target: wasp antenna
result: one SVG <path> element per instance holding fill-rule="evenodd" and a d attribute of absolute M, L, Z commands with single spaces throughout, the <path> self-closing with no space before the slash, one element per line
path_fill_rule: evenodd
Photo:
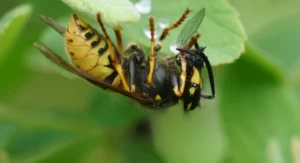
<path fill-rule="evenodd" d="M 186 18 L 187 16 L 191 11 L 189 8 L 187 8 L 181 17 L 176 23 L 169 27 L 164 29 L 164 30 L 159 40 L 161 41 L 165 39 L 168 34 L 170 30 L 177 28 Z"/>
<path fill-rule="evenodd" d="M 156 56 L 154 54 L 154 33 L 155 35 L 154 30 L 155 30 L 154 27 L 154 22 L 153 17 L 149 17 L 150 33 L 151 36 L 150 41 L 150 47 L 149 64 L 150 68 L 149 69 L 149 73 L 147 79 L 147 83 L 150 87 L 152 84 L 152 80 L 155 64 Z"/>
<path fill-rule="evenodd" d="M 191 40 L 186 47 L 186 49 L 191 49 L 192 46 L 195 45 L 195 44 L 200 37 L 200 35 L 198 32 Z"/>

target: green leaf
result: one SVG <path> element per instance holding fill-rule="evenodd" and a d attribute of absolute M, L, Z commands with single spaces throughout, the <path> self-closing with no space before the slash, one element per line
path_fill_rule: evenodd
<path fill-rule="evenodd" d="M 300 48 L 299 44 L 300 40 L 300 21 L 295 21 L 300 15 L 294 15 L 284 19 L 275 21 L 267 25 L 256 31 L 256 33 L 251 36 L 251 42 L 255 43 L 260 48 L 267 52 L 262 54 L 270 59 L 274 59 L 272 61 L 276 63 L 283 73 L 284 72 L 289 84 L 295 86 L 297 82 L 300 83 L 300 56 L 299 54 Z M 269 53 L 271 55 L 266 55 Z"/>
<path fill-rule="evenodd" d="M 163 29 L 158 24 L 167 22 L 170 25 L 178 21 L 181 16 L 187 7 L 193 10 L 193 12 L 189 14 L 187 20 L 182 24 L 184 24 L 195 14 L 202 8 L 206 8 L 206 14 L 198 32 L 200 32 L 201 36 L 199 42 L 201 46 L 206 46 L 206 53 L 212 65 L 232 62 L 239 57 L 244 50 L 244 41 L 246 40 L 246 36 L 244 30 L 238 17 L 238 13 L 231 7 L 227 1 L 223 0 L 208 1 L 202 0 L 197 0 L 181 1 L 179 5 L 166 0 L 152 0 L 152 11 L 148 14 L 142 16 L 139 24 L 134 24 L 126 25 L 124 30 L 122 31 L 126 36 L 129 41 L 138 43 L 148 47 L 150 46 L 150 40 L 146 36 L 144 32 L 149 30 L 148 19 L 149 15 L 154 16 L 154 21 L 156 25 L 156 32 L 159 37 Z M 175 42 L 183 26 L 183 25 L 176 29 L 171 31 L 168 36 L 163 42 L 163 46 L 162 51 L 165 53 L 161 55 L 172 55 L 170 48 Z"/>
<path fill-rule="evenodd" d="M 159 154 L 167 162 L 178 163 L 189 162 L 193 162 L 197 163 L 201 162 L 210 163 L 218 163 L 222 158 L 225 147 L 225 145 L 217 110 L 216 100 L 206 100 L 202 99 L 201 109 L 197 108 L 193 111 L 186 114 L 183 111 L 183 105 L 181 102 L 177 105 L 168 109 L 164 113 L 157 115 L 153 115 L 151 119 L 154 143 Z"/>
<path fill-rule="evenodd" d="M 69 111 L 56 113 L 54 109 L 50 111 L 39 111 L 41 112 L 34 111 L 22 110 L 18 109 L 18 110 L 9 108 L 11 109 L 0 109 L 0 118 L 1 122 L 19 125 L 19 126 L 23 126 L 29 128 L 47 128 L 56 130 L 60 130 L 73 132 L 78 133 L 89 130 L 90 131 L 98 131 L 98 126 L 96 126 L 94 121 L 91 120 L 91 117 L 81 112 Z"/>
<path fill-rule="evenodd" d="M 260 163 L 266 162 L 267 159 L 281 159 L 287 162 L 291 162 L 290 141 L 291 137 L 298 133 L 297 120 L 299 116 L 296 111 L 297 107 L 293 98 L 291 98 L 292 92 L 283 86 L 283 78 L 279 71 L 267 65 L 265 61 L 257 58 L 262 56 L 256 53 L 256 50 L 248 47 L 245 54 L 240 60 L 233 64 L 224 68 L 222 81 L 219 81 L 221 90 L 219 90 L 220 104 L 220 111 L 224 126 L 226 136 L 228 140 L 230 157 L 233 162 L 251 163 L 255 162 Z M 277 154 L 278 158 L 275 157 Z"/>
<path fill-rule="evenodd" d="M 46 152 L 42 158 L 38 158 L 39 161 L 36 161 L 39 163 L 44 163 L 63 162 L 72 162 L 76 163 L 76 162 L 80 163 L 86 156 L 86 155 L 95 145 L 95 143 L 99 142 L 101 138 L 102 137 L 92 136 L 86 136 L 70 143 L 66 144 L 59 149 L 52 152 L 47 153 Z M 29 160 L 31 161 L 27 161 L 28 163 L 32 162 L 36 162 L 35 161 Z"/>
<path fill-rule="evenodd" d="M 32 11 L 32 7 L 30 5 L 26 4 L 17 7 L 2 17 L 0 21 L 0 38 L 1 42 L 0 51 L 0 59 L 2 59 L 9 48 L 11 48 L 14 42 L 17 41 L 17 38 L 20 34 L 22 29 L 27 22 L 30 16 Z"/>
<path fill-rule="evenodd" d="M 108 92 L 103 90 L 99 90 L 94 93 L 93 96 L 91 103 L 89 107 L 90 108 L 90 112 L 95 120 L 96 121 L 102 126 L 111 128 L 113 127 L 117 128 L 124 127 L 132 126 L 131 125 L 139 120 L 143 117 L 144 117 L 143 110 L 139 110 L 139 105 L 137 102 L 130 99 L 114 92 Z"/>
<path fill-rule="evenodd" d="M 69 132 L 58 132 L 54 130 L 44 129 L 40 129 L 36 130 L 27 130 L 23 132 L 19 132 L 18 136 L 14 138 L 11 142 L 7 147 L 7 149 L 11 155 L 12 161 L 17 162 L 27 163 L 34 162 L 44 163 L 49 162 L 79 162 L 90 148 L 94 146 L 94 143 L 99 141 L 100 139 L 99 135 L 92 132 L 86 133 L 82 133 L 81 135 L 68 133 Z"/>
<path fill-rule="evenodd" d="M 86 15 L 94 20 L 98 20 L 96 18 L 96 14 L 101 11 L 101 17 L 105 23 L 106 22 L 109 25 L 115 29 L 120 29 L 122 25 L 122 24 L 130 22 L 135 22 L 139 21 L 140 17 L 140 16 L 137 10 L 129 0 L 114 0 L 106 1 L 84 0 L 78 1 L 74 0 L 60 0 L 65 3 L 75 10 L 82 14 Z"/>
<path fill-rule="evenodd" d="M 294 15 L 298 15 L 298 18 L 300 13 L 298 6 L 300 5 L 300 1 L 296 0 L 278 0 L 274 1 L 250 0 L 230 0 L 230 3 L 242 14 L 241 19 L 243 23 L 250 40 L 251 40 L 252 33 L 253 34 L 265 27 L 270 25 L 270 23 L 282 20 L 284 20 Z M 271 28 L 266 28 L 272 30 L 276 29 L 276 25 Z M 296 24 L 297 17 L 295 17 L 294 21 Z M 288 25 L 290 24 L 286 24 L 284 25 Z"/>
<path fill-rule="evenodd" d="M 281 69 L 280 71 L 284 72 L 287 79 L 287 85 L 294 86 L 298 83 L 300 83 L 300 58 L 298 54 L 300 50 L 298 42 L 300 41 L 300 30 L 299 32 L 300 24 L 298 20 L 300 13 L 298 7 L 300 5 L 300 1 L 292 0 L 283 1 L 281 0 L 270 3 L 266 1 L 254 0 L 242 0 L 240 1 L 232 1 L 232 4 L 240 11 L 242 16 L 241 19 L 244 25 L 249 36 L 249 42 L 256 47 L 261 49 L 263 51 L 262 55 L 275 64 Z M 252 12 L 255 10 L 257 12 Z"/>
<path fill-rule="evenodd" d="M 13 137 L 16 132 L 17 128 L 15 125 L 10 124 L 6 124 L 2 123 L 0 126 L 0 149 L 4 147 L 10 139 L 12 137 Z"/>

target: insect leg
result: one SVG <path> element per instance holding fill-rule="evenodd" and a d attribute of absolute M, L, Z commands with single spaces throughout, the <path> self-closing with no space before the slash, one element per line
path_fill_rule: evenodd
<path fill-rule="evenodd" d="M 130 91 L 127 80 L 125 77 L 125 72 L 124 74 L 123 68 L 120 62 L 118 57 L 117 57 L 113 46 L 109 37 L 103 24 L 101 20 L 101 16 L 100 11 L 97 15 L 97 19 L 100 26 L 107 41 L 109 47 L 110 53 L 110 57 L 113 63 L 113 65 L 116 70 L 120 76 L 124 90 L 130 92 Z"/>
<path fill-rule="evenodd" d="M 175 66 L 174 61 L 175 60 L 170 60 L 173 58 L 169 59 L 168 58 L 169 66 L 170 81 L 173 88 L 173 91 L 177 97 L 181 97 L 183 93 L 185 88 L 186 78 L 186 63 L 185 61 L 181 63 L 181 67 L 184 67 L 184 73 L 182 70 L 180 74 L 178 74 L 178 72 Z"/>
<path fill-rule="evenodd" d="M 154 22 L 153 17 L 151 17 L 149 18 L 150 32 L 151 36 L 150 43 L 150 53 L 148 61 L 149 63 L 149 71 L 147 79 L 147 83 L 150 87 L 152 84 L 152 79 L 155 65 L 156 59 L 156 55 L 154 55 Z"/>
<path fill-rule="evenodd" d="M 116 33 L 117 43 L 118 47 L 120 52 L 123 52 L 123 48 L 122 39 L 121 31 L 119 30 L 114 29 L 115 35 Z"/>
<path fill-rule="evenodd" d="M 213 73 L 211 65 L 206 55 L 201 51 L 199 51 L 198 54 L 200 55 L 204 62 L 205 63 L 209 78 L 209 80 L 211 88 L 211 95 L 205 95 L 201 94 L 201 97 L 208 99 L 212 99 L 215 98 L 215 87 Z M 200 49 L 199 43 L 195 42 L 195 47 L 196 49 Z M 187 51 L 188 53 L 188 50 L 183 49 L 181 50 L 179 51 Z"/>
<path fill-rule="evenodd" d="M 136 66 L 141 64 L 144 60 L 144 54 L 142 50 L 138 47 L 136 46 L 138 45 L 132 45 L 131 48 L 136 51 L 133 55 L 130 56 L 129 61 L 129 80 L 130 90 L 131 92 L 135 92 L 136 88 L 136 74 L 137 76 L 136 72 L 137 72 L 136 68 L 137 68 Z"/>
<path fill-rule="evenodd" d="M 161 35 L 159 40 L 162 41 L 165 39 L 168 34 L 170 30 L 177 28 L 186 18 L 187 16 L 191 11 L 191 10 L 187 8 L 181 17 L 176 23 L 169 27 L 165 29 L 164 30 L 162 34 Z"/>

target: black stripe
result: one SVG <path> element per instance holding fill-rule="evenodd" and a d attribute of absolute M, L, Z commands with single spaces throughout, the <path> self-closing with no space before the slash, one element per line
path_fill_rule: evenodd
<path fill-rule="evenodd" d="M 118 74 L 117 71 L 114 71 L 114 72 L 110 74 L 110 75 L 106 77 L 104 81 L 108 83 L 112 84 L 115 79 L 116 78 Z"/>
<path fill-rule="evenodd" d="M 94 41 L 91 43 L 92 48 L 93 48 L 98 45 L 99 45 L 100 41 L 99 39 Z"/>
<path fill-rule="evenodd" d="M 87 29 L 84 27 L 76 21 L 77 24 L 81 31 L 83 31 Z"/>
<path fill-rule="evenodd" d="M 91 33 L 89 32 L 85 33 L 85 36 L 87 40 L 91 39 L 95 34 L 95 30 L 91 28 Z"/>
<path fill-rule="evenodd" d="M 87 29 L 80 24 L 79 23 L 78 19 L 79 21 L 79 19 L 77 15 L 74 15 L 73 17 L 75 20 L 74 21 L 78 28 L 82 31 L 86 30 Z"/>
<path fill-rule="evenodd" d="M 104 40 L 102 41 L 105 41 L 105 47 L 104 48 L 100 48 L 98 51 L 99 56 L 102 56 L 108 49 L 108 43 Z M 110 61 L 111 63 L 111 60 Z"/>
<path fill-rule="evenodd" d="M 110 59 L 110 55 L 108 56 L 109 62 L 111 64 L 107 65 L 104 65 L 104 66 L 109 68 L 114 69 L 112 62 L 113 64 L 113 62 L 111 58 Z"/>

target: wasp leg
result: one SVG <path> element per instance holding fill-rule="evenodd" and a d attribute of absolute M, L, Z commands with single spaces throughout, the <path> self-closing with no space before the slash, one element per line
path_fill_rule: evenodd
<path fill-rule="evenodd" d="M 198 54 L 192 54 L 195 55 L 200 55 L 204 62 L 205 63 L 209 78 L 209 80 L 211 88 L 211 95 L 202 95 L 200 96 L 207 99 L 211 99 L 215 98 L 215 87 L 213 73 L 211 65 L 207 57 L 203 52 L 203 48 L 200 48 L 200 47 L 196 41 L 195 43 L 195 47 L 197 50 L 193 52 L 195 52 Z M 182 52 L 185 52 L 190 53 L 192 52 L 186 49 L 176 49 Z"/>
<path fill-rule="evenodd" d="M 129 59 L 129 80 L 130 90 L 131 92 L 135 92 L 136 88 L 136 76 L 137 68 L 136 66 L 141 64 L 144 61 L 145 57 L 143 51 L 138 47 L 136 46 L 138 45 L 132 45 L 131 48 L 136 51 L 136 52 L 131 55 Z"/>
<path fill-rule="evenodd" d="M 150 43 L 150 53 L 148 61 L 149 63 L 149 71 L 147 79 L 147 85 L 150 86 L 152 85 L 152 79 L 155 65 L 156 59 L 156 55 L 154 53 L 154 22 L 153 17 L 151 17 L 149 18 L 150 32 L 151 36 Z"/>
<path fill-rule="evenodd" d="M 163 33 L 161 35 L 159 40 L 162 41 L 165 39 L 169 32 L 170 31 L 173 29 L 177 28 L 186 18 L 187 16 L 191 11 L 191 10 L 187 8 L 181 17 L 176 23 L 169 27 L 164 29 Z"/>
<path fill-rule="evenodd" d="M 120 52 L 123 52 L 123 48 L 122 39 L 121 31 L 119 30 L 114 29 L 115 35 L 116 33 L 117 43 L 118 47 Z"/>
<path fill-rule="evenodd" d="M 107 41 L 109 47 L 110 53 L 110 57 L 113 63 L 113 65 L 116 70 L 120 76 L 122 83 L 124 91 L 125 90 L 129 92 L 131 92 L 130 91 L 127 80 L 125 77 L 125 72 L 124 74 L 123 68 L 119 60 L 119 59 L 116 54 L 113 46 L 110 39 L 102 22 L 101 18 L 101 14 L 99 12 L 97 15 L 97 19 L 100 26 Z"/>
<path fill-rule="evenodd" d="M 173 91 L 177 97 L 181 97 L 183 93 L 185 88 L 186 78 L 186 71 L 182 72 L 179 75 L 176 68 L 174 62 L 175 64 L 174 58 L 170 58 L 168 59 L 169 65 L 169 69 L 170 79 L 171 85 L 173 89 Z M 186 64 L 184 60 L 184 63 L 181 63 L 181 67 L 185 66 L 186 69 Z"/>

